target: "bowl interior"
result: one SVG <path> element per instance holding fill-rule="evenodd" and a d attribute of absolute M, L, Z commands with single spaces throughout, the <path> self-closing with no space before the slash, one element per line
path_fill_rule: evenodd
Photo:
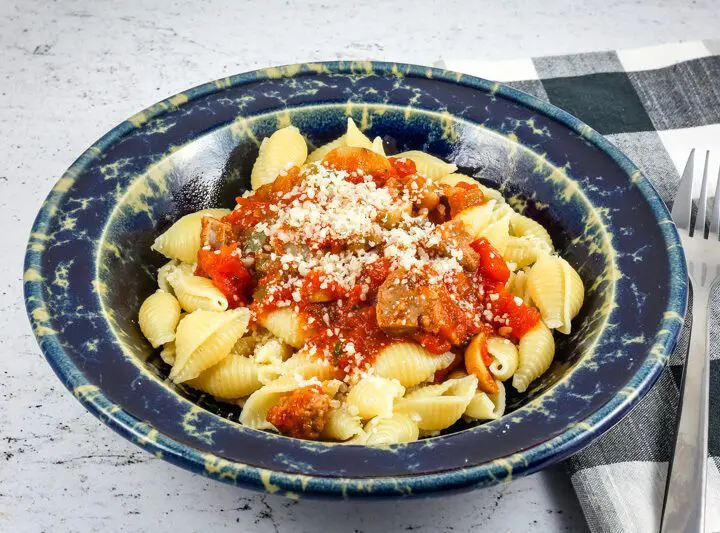
<path fill-rule="evenodd" d="M 526 394 L 518 394 L 508 386 L 508 413 L 542 394 L 565 375 L 595 343 L 608 317 L 614 295 L 614 255 L 609 238 L 594 208 L 582 194 L 567 194 L 574 189 L 574 183 L 564 171 L 531 149 L 518 143 L 514 136 L 502 135 L 476 124 L 434 112 L 415 110 L 409 116 L 406 108 L 383 105 L 366 105 L 350 114 L 372 139 L 376 134 L 384 138 L 387 154 L 420 149 L 456 163 L 460 171 L 501 190 L 513 207 L 541 222 L 550 232 L 557 249 L 580 273 L 588 290 L 582 311 L 576 320 L 571 336 L 557 335 L 557 354 L 551 369 L 532 385 Z M 113 332 L 140 364 L 145 365 L 161 380 L 167 376 L 169 369 L 141 335 L 137 322 L 137 313 L 142 300 L 156 289 L 156 270 L 167 260 L 149 249 L 154 238 L 182 215 L 207 207 L 233 207 L 235 198 L 248 189 L 251 169 L 258 152 L 258 142 L 289 122 L 297 126 L 313 146 L 318 146 L 343 134 L 348 114 L 347 106 L 325 105 L 263 114 L 244 121 L 241 129 L 236 124 L 226 125 L 176 148 L 135 179 L 128 192 L 120 198 L 106 229 L 98 262 L 99 281 L 105 287 L 101 301 L 111 320 Z M 181 386 L 174 389 L 204 408 L 221 415 L 237 418 L 241 408 L 211 398 L 190 388 Z M 567 195 L 568 201 L 558 205 L 557 197 Z M 468 426 L 461 422 L 446 433 Z"/>

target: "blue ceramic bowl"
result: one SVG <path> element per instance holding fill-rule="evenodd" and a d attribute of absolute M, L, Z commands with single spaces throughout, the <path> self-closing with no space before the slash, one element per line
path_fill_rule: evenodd
<path fill-rule="evenodd" d="M 632 408 L 656 381 L 676 342 L 685 311 L 687 289 L 685 263 L 676 231 L 659 196 L 634 165 L 594 130 L 559 109 L 506 86 L 451 72 L 401 64 L 340 62 L 296 65 L 250 72 L 206 84 L 160 102 L 120 124 L 87 150 L 58 181 L 37 216 L 27 250 L 24 275 L 27 310 L 43 353 L 67 388 L 92 412 L 120 434 L 170 462 L 214 479 L 294 496 L 305 494 L 384 497 L 419 495 L 437 491 L 486 486 L 532 472 L 567 457 L 607 430 Z M 249 186 L 249 174 L 261 140 L 279 127 L 294 123 L 315 146 L 341 135 L 348 115 L 372 136 L 382 135 L 390 150 L 421 149 L 456 163 L 462 171 L 502 189 L 514 206 L 543 223 L 563 255 L 577 268 L 587 287 L 586 301 L 570 336 L 560 338 L 554 366 L 523 395 L 510 396 L 507 416 L 481 425 L 452 427 L 445 435 L 405 445 L 374 448 L 308 442 L 245 428 L 237 423 L 239 409 L 165 382 L 167 369 L 141 335 L 135 318 L 142 299 L 153 291 L 155 270 L 164 260 L 149 250 L 153 239 L 181 215 L 208 206 L 232 206 L 234 197 Z"/>

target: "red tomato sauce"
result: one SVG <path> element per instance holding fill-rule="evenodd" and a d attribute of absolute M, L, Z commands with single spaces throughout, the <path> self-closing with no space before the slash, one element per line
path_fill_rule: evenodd
<path fill-rule="evenodd" d="M 300 315 L 309 334 L 308 345 L 316 348 L 317 353 L 333 362 L 340 377 L 370 366 L 379 352 L 393 342 L 413 340 L 435 355 L 453 351 L 461 362 L 463 346 L 479 333 L 498 334 L 517 340 L 539 321 L 539 312 L 512 297 L 504 287 L 511 273 L 501 256 L 486 239 L 479 239 L 469 244 L 479 257 L 479 265 L 476 272 L 461 271 L 444 277 L 442 284 L 432 289 L 437 299 L 437 331 L 429 332 L 421 330 L 407 335 L 390 335 L 379 327 L 376 312 L 378 290 L 393 269 L 390 258 L 381 258 L 365 267 L 354 286 L 346 290 L 330 275 L 311 272 L 302 277 L 300 286 L 287 286 L 282 283 L 288 274 L 279 259 L 280 251 L 273 252 L 269 242 L 252 243 L 254 226 L 260 222 L 270 222 L 297 198 L 295 186 L 302 182 L 305 172 L 294 166 L 270 184 L 261 187 L 251 195 L 237 198 L 237 208 L 223 220 L 231 224 L 238 241 L 216 250 L 201 250 L 198 255 L 197 274 L 209 277 L 228 299 L 230 307 L 250 304 L 254 321 L 277 308 L 290 307 Z M 322 164 L 329 168 L 348 171 L 347 181 L 360 184 L 369 174 L 378 187 L 408 184 L 417 179 L 415 162 L 402 158 L 386 158 L 368 150 L 341 148 L 330 151 Z M 430 219 L 433 223 L 442 223 L 462 210 L 485 202 L 480 188 L 460 182 L 456 187 L 442 186 L 447 193 L 446 203 L 432 208 Z M 340 253 L 350 244 L 329 239 L 318 239 L 308 243 L 295 243 L 312 249 Z M 253 243 L 254 264 L 247 266 L 242 259 L 242 252 Z M 436 380 L 446 375 L 460 363 L 436 375 Z"/>

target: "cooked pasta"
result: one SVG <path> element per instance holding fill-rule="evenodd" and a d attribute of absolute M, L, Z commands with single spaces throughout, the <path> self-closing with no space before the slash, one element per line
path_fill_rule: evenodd
<path fill-rule="evenodd" d="M 552 361 L 555 350 L 555 345 L 552 333 L 542 321 L 538 323 L 520 339 L 518 350 L 518 367 L 512 379 L 512 384 L 514 388 L 520 392 L 524 392 L 532 381 L 543 374 L 549 367 Z"/>
<path fill-rule="evenodd" d="M 521 237 L 507 236 L 505 251 L 503 254 L 505 261 L 514 263 L 517 268 L 523 268 L 530 265 L 536 261 L 540 247 L 537 243 L 527 238 Z"/>
<path fill-rule="evenodd" d="M 334 378 L 335 374 L 335 369 L 331 362 L 327 360 L 315 357 L 306 351 L 299 351 L 286 360 L 281 368 L 281 375 L 294 376 L 304 380 L 314 378 L 324 381 Z"/>
<path fill-rule="evenodd" d="M 481 231 L 479 238 L 485 238 L 490 244 L 490 245 L 498 251 L 500 255 L 504 257 L 506 251 L 507 243 L 509 236 L 509 228 L 510 218 L 508 215 L 507 217 L 503 217 L 496 221 L 491 223 Z"/>
<path fill-rule="evenodd" d="M 493 361 L 488 368 L 490 372 L 496 380 L 504 381 L 510 378 L 516 372 L 518 365 L 518 351 L 516 346 L 508 339 L 497 336 L 491 336 L 486 340 L 487 350 Z"/>
<path fill-rule="evenodd" d="M 250 316 L 248 309 L 239 308 L 223 312 L 203 310 L 194 311 L 183 318 L 178 325 L 175 339 L 176 355 L 170 378 L 177 383 L 183 382 L 195 378 L 206 369 L 212 367 L 228 355 L 237 341 L 246 332 Z"/>
<path fill-rule="evenodd" d="M 478 381 L 475 376 L 472 375 L 457 379 L 449 379 L 439 385 L 429 385 L 412 391 L 396 403 L 395 412 L 407 414 L 417 425 L 420 430 L 436 431 L 448 428 L 460 419 L 476 392 Z"/>
<path fill-rule="evenodd" d="M 371 150 L 376 153 L 380 155 L 385 156 L 384 144 L 382 138 L 380 137 L 375 137 L 374 141 L 373 139 Z"/>
<path fill-rule="evenodd" d="M 393 411 L 393 402 L 404 394 L 405 388 L 398 381 L 375 376 L 368 376 L 359 380 L 359 382 L 351 388 L 347 396 L 347 401 L 350 411 L 364 419 L 368 419 L 377 416 L 390 416 Z"/>
<path fill-rule="evenodd" d="M 526 306 L 533 306 L 532 300 L 527 289 L 527 274 L 525 270 L 521 270 L 512 273 L 506 285 L 506 290 L 515 297 L 521 298 Z"/>
<path fill-rule="evenodd" d="M 261 318 L 260 323 L 273 334 L 284 342 L 296 348 L 302 347 L 307 339 L 307 336 L 302 319 L 296 312 L 288 308 L 282 308 L 267 314 Z"/>
<path fill-rule="evenodd" d="M 302 164 L 307 159 L 307 146 L 305 140 L 296 127 L 288 126 L 277 131 L 268 138 L 264 140 L 260 147 L 258 156 L 252 169 L 251 178 L 252 189 L 257 189 L 261 186 L 273 182 L 278 175 L 293 166 Z"/>
<path fill-rule="evenodd" d="M 529 272 L 527 282 L 527 289 L 532 299 L 539 309 L 543 320 L 548 327 L 556 329 L 562 333 L 569 334 L 571 330 L 571 321 L 578 313 L 582 305 L 584 297 L 584 290 L 582 281 L 576 271 L 563 258 L 545 253 L 542 253 Z"/>
<path fill-rule="evenodd" d="M 347 129 L 345 134 L 338 138 L 318 148 L 308 155 L 305 163 L 309 163 L 320 162 L 326 157 L 328 153 L 336 148 L 349 146 L 353 146 L 370 149 L 377 148 L 359 129 L 351 117 L 347 118 Z M 383 150 L 382 155 L 385 155 Z"/>
<path fill-rule="evenodd" d="M 218 218 L 224 217 L 230 213 L 230 209 L 206 209 L 183 216 L 155 240 L 151 248 L 169 258 L 191 264 L 196 261 L 198 252 L 201 247 L 201 238 L 202 218 L 208 216 Z"/>
<path fill-rule="evenodd" d="M 465 418 L 477 420 L 494 420 L 498 419 L 504 414 L 506 406 L 506 395 L 505 388 L 502 382 L 498 380 L 497 382 L 498 392 L 489 394 L 482 391 L 477 391 L 468 405 L 464 413 Z"/>
<path fill-rule="evenodd" d="M 361 419 L 358 415 L 351 414 L 346 404 L 332 410 L 324 427 L 321 436 L 326 439 L 338 441 L 347 441 L 351 438 L 364 435 L 364 431 Z"/>
<path fill-rule="evenodd" d="M 157 278 L 157 283 L 159 288 L 164 291 L 169 293 L 174 294 L 174 290 L 167 280 L 167 276 L 172 272 L 180 265 L 180 261 L 176 259 L 172 259 L 164 265 L 158 269 Z"/>
<path fill-rule="evenodd" d="M 140 308 L 138 319 L 139 326 L 143 334 L 150 342 L 154 349 L 175 339 L 175 330 L 180 319 L 180 306 L 176 298 L 172 295 L 164 291 L 159 289 L 152 295 L 145 299 Z"/>
<path fill-rule="evenodd" d="M 513 236 L 533 238 L 542 242 L 552 249 L 552 240 L 546 229 L 536 221 L 530 218 L 517 213 L 516 213 L 511 216 L 510 225 Z"/>
<path fill-rule="evenodd" d="M 364 444 L 371 445 L 385 445 L 412 442 L 418 439 L 419 433 L 419 429 L 416 423 L 408 415 L 400 413 L 395 413 L 388 417 L 376 417 L 372 419 L 364 427 L 365 437 Z"/>
<path fill-rule="evenodd" d="M 395 343 L 383 349 L 378 353 L 374 367 L 376 375 L 389 379 L 396 379 L 402 386 L 409 388 L 430 380 L 434 375 L 436 371 L 446 368 L 454 360 L 454 355 L 450 352 L 438 356 L 427 351 L 419 345 L 412 343 Z"/>
<path fill-rule="evenodd" d="M 237 196 L 235 209 L 209 209 L 183 216 L 155 241 L 152 248 L 170 259 L 157 272 L 158 291 L 146 297 L 137 314 L 140 329 L 170 369 L 169 379 L 241 407 L 240 423 L 254 429 L 272 431 L 290 437 L 367 446 L 395 445 L 437 435 L 463 419 L 469 422 L 495 420 L 505 416 L 507 382 L 522 394 L 550 367 L 555 353 L 554 329 L 567 335 L 584 302 L 584 287 L 578 272 L 556 253 L 550 235 L 541 224 L 513 210 L 500 192 L 456 171 L 455 165 L 418 150 L 387 156 L 382 137 L 369 138 L 349 117 L 344 134 L 308 154 L 306 141 L 296 127 L 288 126 L 263 139 L 250 176 L 253 190 Z"/>
<path fill-rule="evenodd" d="M 365 135 L 362 132 L 351 118 L 348 119 L 347 131 L 345 137 L 345 146 L 349 147 L 373 150 L 373 142 Z"/>
<path fill-rule="evenodd" d="M 218 398 L 230 400 L 244 397 L 259 389 L 262 385 L 258 378 L 258 366 L 254 359 L 234 353 L 230 353 L 219 362 L 203 371 L 199 376 L 186 382 L 187 385 L 210 394 Z"/>
<path fill-rule="evenodd" d="M 491 199 L 489 202 L 479 205 L 470 207 L 465 209 L 458 214 L 455 219 L 462 221 L 464 225 L 464 230 L 472 237 L 476 239 L 482 236 L 482 232 L 488 227 L 496 201 Z"/>
<path fill-rule="evenodd" d="M 222 292 L 214 285 L 210 279 L 192 274 L 192 268 L 187 265 L 181 265 L 168 274 L 166 279 L 172 288 L 177 299 L 182 309 L 190 313 L 199 309 L 218 311 L 225 311 L 228 307 L 228 301 Z"/>
<path fill-rule="evenodd" d="M 167 364 L 171 366 L 174 364 L 175 360 L 176 350 L 174 340 L 165 344 L 160 352 L 160 356 L 163 361 Z"/>
<path fill-rule="evenodd" d="M 393 157 L 409 159 L 414 162 L 418 173 L 419 174 L 431 180 L 439 180 L 445 176 L 451 174 L 457 170 L 457 166 L 446 162 L 438 158 L 424 152 L 415 150 L 400 153 Z"/>

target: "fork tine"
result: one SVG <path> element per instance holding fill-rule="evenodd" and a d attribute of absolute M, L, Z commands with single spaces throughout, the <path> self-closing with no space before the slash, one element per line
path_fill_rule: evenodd
<path fill-rule="evenodd" d="M 704 234 L 706 221 L 707 199 L 708 164 L 710 152 L 706 150 L 706 155 L 702 181 L 700 195 L 698 202 L 698 206 L 697 215 L 694 228 L 694 235 L 699 234 L 699 238 L 704 238 Z"/>
<path fill-rule="evenodd" d="M 686 164 L 673 204 L 671 212 L 673 220 L 677 227 L 689 231 L 692 206 L 692 189 L 693 179 L 694 159 L 695 149 L 693 148 Z"/>
<path fill-rule="evenodd" d="M 720 237 L 720 169 L 718 174 L 714 203 L 711 220 L 710 234 L 709 237 L 716 240 Z"/>

